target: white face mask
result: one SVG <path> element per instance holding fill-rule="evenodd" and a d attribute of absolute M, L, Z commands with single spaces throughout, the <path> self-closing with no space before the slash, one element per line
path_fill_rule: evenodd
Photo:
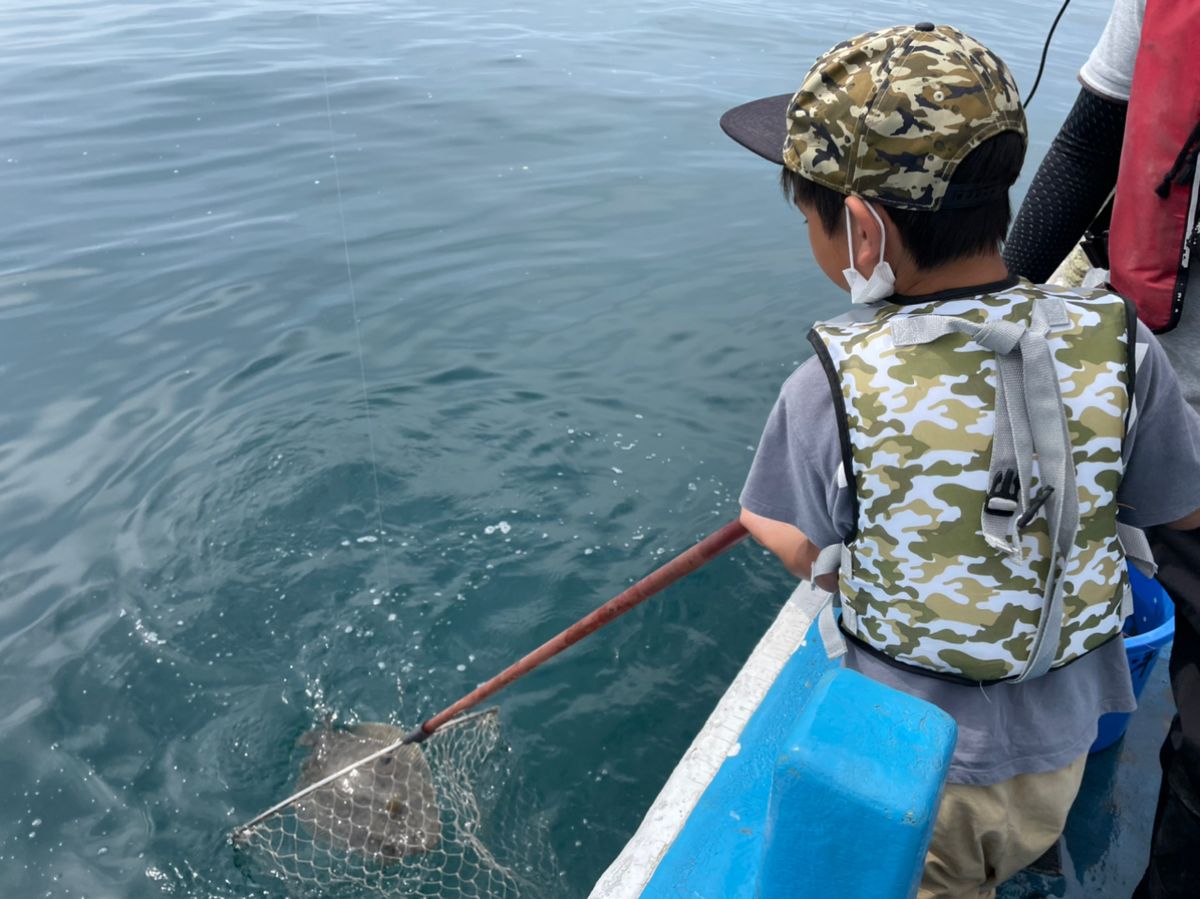
<path fill-rule="evenodd" d="M 855 269 L 852 233 L 852 223 L 849 208 L 845 209 L 849 255 L 849 268 L 842 270 L 850 290 L 851 302 L 857 304 L 867 304 L 876 302 L 894 294 L 895 277 L 890 265 L 884 259 L 886 244 L 886 230 L 881 219 L 869 203 L 865 206 L 879 224 L 881 231 L 881 244 L 879 260 L 869 278 L 865 278 Z"/>

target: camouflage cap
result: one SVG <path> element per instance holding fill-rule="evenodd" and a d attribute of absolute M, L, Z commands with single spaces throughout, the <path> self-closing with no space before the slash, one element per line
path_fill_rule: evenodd
<path fill-rule="evenodd" d="M 739 106 L 722 116 L 721 126 L 732 138 L 762 156 L 836 192 L 862 196 L 893 207 L 927 211 L 974 206 L 1004 194 L 1009 184 L 949 185 L 956 167 L 979 144 L 1003 132 L 1014 131 L 1027 141 L 1026 120 L 1013 77 L 1001 59 L 977 41 L 950 26 L 922 23 L 869 32 L 838 44 L 818 59 L 795 95 L 781 95 Z"/>

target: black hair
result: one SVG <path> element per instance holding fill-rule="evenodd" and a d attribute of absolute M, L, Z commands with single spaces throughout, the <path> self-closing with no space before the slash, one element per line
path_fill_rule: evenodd
<path fill-rule="evenodd" d="M 884 204 L 914 262 L 920 269 L 931 269 L 954 260 L 997 250 L 1005 237 L 1012 215 L 1009 198 L 1007 192 L 1002 196 L 972 207 L 929 211 L 917 211 L 897 208 Z M 959 163 L 951 179 L 951 184 L 1012 184 L 1019 175 L 1025 153 L 1024 139 L 1016 132 L 1004 132 L 983 142 Z M 832 236 L 843 221 L 844 194 L 805 178 L 785 167 L 782 171 L 781 186 L 786 197 L 797 207 L 803 206 L 817 215 L 826 233 Z"/>

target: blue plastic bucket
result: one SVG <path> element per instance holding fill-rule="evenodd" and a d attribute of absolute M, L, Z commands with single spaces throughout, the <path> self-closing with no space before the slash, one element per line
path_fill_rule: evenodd
<path fill-rule="evenodd" d="M 1174 605 L 1166 591 L 1156 580 L 1146 577 L 1130 564 L 1129 575 L 1134 599 L 1134 612 L 1126 621 L 1123 629 L 1134 694 L 1139 698 L 1162 647 L 1172 640 L 1174 635 Z M 1097 737 L 1089 751 L 1094 753 L 1107 748 L 1118 741 L 1124 734 L 1131 716 L 1127 713 L 1110 713 L 1100 717 Z"/>

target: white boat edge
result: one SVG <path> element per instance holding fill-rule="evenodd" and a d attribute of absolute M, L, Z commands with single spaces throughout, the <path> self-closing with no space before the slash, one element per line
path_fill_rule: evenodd
<path fill-rule="evenodd" d="M 739 741 L 744 728 L 795 651 L 804 644 L 812 619 L 803 609 L 814 607 L 812 600 L 823 598 L 809 583 L 801 582 L 765 633 L 681 759 L 624 849 L 604 872 L 589 895 L 589 899 L 633 899 L 640 896 L 724 761 L 740 751 Z"/>

